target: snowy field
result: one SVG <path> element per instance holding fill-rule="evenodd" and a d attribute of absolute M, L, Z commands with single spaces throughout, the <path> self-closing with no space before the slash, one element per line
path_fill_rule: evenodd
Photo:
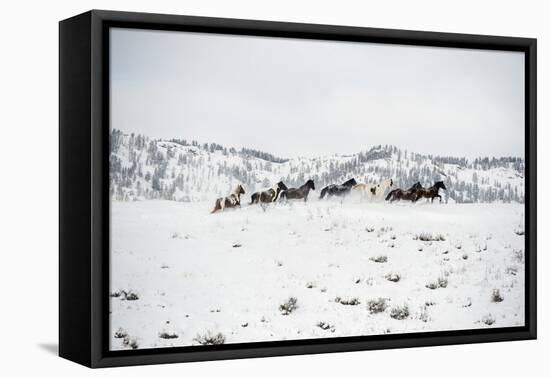
<path fill-rule="evenodd" d="M 244 205 L 241 209 L 211 214 L 212 202 L 187 203 L 168 201 L 112 202 L 111 284 L 111 349 L 181 346 L 223 342 L 232 343 L 482 328 L 524 325 L 524 206 L 519 204 L 356 203 L 352 201 L 312 201 L 270 205 L 266 207 Z"/>

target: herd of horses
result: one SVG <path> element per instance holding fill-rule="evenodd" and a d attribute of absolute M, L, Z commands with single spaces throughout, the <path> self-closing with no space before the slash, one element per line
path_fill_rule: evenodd
<path fill-rule="evenodd" d="M 377 184 L 356 183 L 356 179 L 352 178 L 341 184 L 330 184 L 323 188 L 320 193 L 320 199 L 329 198 L 333 196 L 344 197 L 353 192 L 359 193 L 362 199 L 381 200 L 386 192 L 394 186 L 394 181 L 391 179 L 387 179 Z M 268 190 L 252 193 L 250 205 L 266 203 L 272 203 L 277 201 L 296 200 L 300 199 L 307 202 L 310 190 L 315 190 L 314 180 L 309 179 L 301 186 L 297 188 L 289 188 L 281 181 Z M 398 188 L 389 191 L 384 199 L 389 202 L 404 200 L 415 202 L 422 198 L 431 199 L 432 203 L 435 197 L 442 201 L 442 197 L 439 193 L 440 189 L 446 190 L 447 189 L 443 181 L 437 181 L 430 187 L 424 188 L 419 181 L 406 190 Z M 215 205 L 211 213 L 222 211 L 227 208 L 241 207 L 241 195 L 246 193 L 244 189 L 240 183 L 233 193 L 228 196 L 216 199 Z"/>

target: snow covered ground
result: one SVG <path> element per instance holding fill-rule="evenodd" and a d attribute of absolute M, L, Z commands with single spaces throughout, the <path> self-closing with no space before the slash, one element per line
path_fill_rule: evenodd
<path fill-rule="evenodd" d="M 315 198 L 306 203 L 271 204 L 265 207 L 245 205 L 240 209 L 210 215 L 213 202 L 184 203 L 171 201 L 112 202 L 111 285 L 111 349 L 187 346 L 218 340 L 233 343 L 494 327 L 520 326 L 524 324 L 524 206 L 520 204 L 359 203 L 351 199 L 344 201 L 319 201 Z M 297 299 L 295 306 L 280 307 L 291 298 Z"/>

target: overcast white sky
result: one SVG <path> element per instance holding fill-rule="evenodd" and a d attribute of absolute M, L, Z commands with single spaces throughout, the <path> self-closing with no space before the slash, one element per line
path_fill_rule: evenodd
<path fill-rule="evenodd" d="M 355 153 L 377 144 L 389 144 L 420 153 L 471 157 L 480 156 L 524 156 L 524 53 L 306 40 L 123 29 L 112 29 L 111 34 L 111 127 L 156 138 L 181 138 L 203 142 L 216 142 L 227 146 L 255 148 L 284 157 Z"/>

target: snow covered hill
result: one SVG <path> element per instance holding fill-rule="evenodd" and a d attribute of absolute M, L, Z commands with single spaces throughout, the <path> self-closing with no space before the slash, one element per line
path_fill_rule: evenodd
<path fill-rule="evenodd" d="M 524 207 L 520 204 L 452 204 L 406 203 L 394 204 L 312 199 L 307 202 L 274 203 L 269 206 L 244 206 L 240 209 L 210 214 L 211 202 L 188 203 L 158 200 L 131 202 L 114 202 L 112 208 L 112 247 L 111 252 L 110 345 L 113 350 L 300 339 L 524 326 L 525 272 Z"/>
<path fill-rule="evenodd" d="M 495 158 L 484 157 L 469 161 L 465 158 L 432 156 L 405 151 L 393 146 L 376 146 L 352 155 L 334 155 L 311 158 L 297 157 L 289 159 L 278 158 L 268 153 L 249 149 L 238 150 L 213 143 L 201 144 L 184 140 L 154 140 L 142 135 L 128 135 L 113 129 L 111 136 L 110 172 L 111 176 L 111 197 L 115 200 L 163 199 L 190 202 L 211 200 L 217 197 L 227 195 L 233 191 L 237 184 L 243 184 L 247 193 L 246 198 L 254 191 L 270 187 L 281 179 L 289 186 L 299 186 L 312 177 L 318 189 L 330 183 L 340 183 L 352 177 L 359 182 L 378 182 L 386 178 L 393 178 L 397 186 L 406 188 L 419 181 L 427 187 L 437 180 L 444 180 L 447 187 L 446 198 L 451 202 L 524 202 L 524 159 L 517 157 Z"/>

